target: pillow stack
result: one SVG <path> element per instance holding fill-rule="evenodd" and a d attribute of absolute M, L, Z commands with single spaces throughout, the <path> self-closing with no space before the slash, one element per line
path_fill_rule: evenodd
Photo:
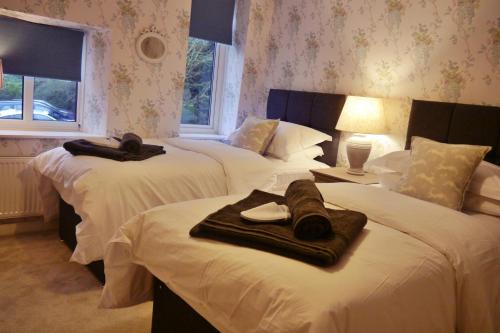
<path fill-rule="evenodd" d="M 424 200 L 436 203 L 459 211 L 462 207 L 466 190 L 472 178 L 473 173 L 481 161 L 491 148 L 484 146 L 445 144 L 419 137 L 413 137 L 411 147 L 411 162 L 408 171 L 399 186 L 398 192 L 405 194 Z"/>
<path fill-rule="evenodd" d="M 292 155 L 303 151 L 325 141 L 333 141 L 331 136 L 317 130 L 304 126 L 283 121 L 280 121 L 274 137 L 267 150 L 268 155 L 287 161 L 292 157 Z"/>
<path fill-rule="evenodd" d="M 241 148 L 251 150 L 257 153 L 264 154 L 286 161 L 292 161 L 304 159 L 313 159 L 324 154 L 322 149 L 318 144 L 325 141 L 332 141 L 332 137 L 324 133 L 308 127 L 283 121 L 276 120 L 260 119 L 249 115 L 245 120 L 241 127 L 231 134 L 229 138 L 231 145 Z"/>
<path fill-rule="evenodd" d="M 324 152 L 322 147 L 318 145 L 313 145 L 313 146 L 297 152 L 285 155 L 281 159 L 287 162 L 306 160 L 311 160 L 324 155 Z"/>
<path fill-rule="evenodd" d="M 466 210 L 483 213 L 500 217 L 500 167 L 491 163 L 484 161 L 480 163 L 473 176 L 465 197 L 463 208 Z"/>
<path fill-rule="evenodd" d="M 366 163 L 365 169 L 378 175 L 382 187 L 458 210 L 461 209 L 493 215 L 500 216 L 500 167 L 482 160 L 491 147 L 481 146 L 445 144 L 422 138 L 413 137 L 411 151 L 399 151 L 390 153 Z"/>

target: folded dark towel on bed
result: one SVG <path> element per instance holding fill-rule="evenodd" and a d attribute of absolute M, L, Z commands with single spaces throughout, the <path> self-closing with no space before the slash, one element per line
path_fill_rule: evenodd
<path fill-rule="evenodd" d="M 115 148 L 100 146 L 83 139 L 66 142 L 62 146 L 73 155 L 87 155 L 111 159 L 119 161 L 141 161 L 160 154 L 166 154 L 162 146 L 142 144 L 139 152 L 135 153 L 125 151 Z"/>
<path fill-rule="evenodd" d="M 266 192 L 255 190 L 248 197 L 234 204 L 226 206 L 214 213 L 191 229 L 190 234 L 193 237 L 207 238 L 249 247 L 277 254 L 321 266 L 328 266 L 337 262 L 346 249 L 361 231 L 366 224 L 367 218 L 364 214 L 355 211 L 327 209 L 330 219 L 331 228 L 333 232 L 327 237 L 312 241 L 306 241 L 295 238 L 291 222 L 287 225 L 266 223 L 267 224 L 253 224 L 240 217 L 240 212 L 273 201 L 279 204 L 286 204 L 286 198 Z"/>
<path fill-rule="evenodd" d="M 328 236 L 332 232 L 330 220 L 330 216 L 324 205 L 324 199 L 312 180 L 297 180 L 291 183 L 287 189 L 285 194 L 286 202 L 292 217 L 292 226 L 296 237 L 300 239 L 309 240 L 317 239 Z"/>
<path fill-rule="evenodd" d="M 143 142 L 141 137 L 134 133 L 126 133 L 122 136 L 122 138 L 117 140 L 121 142 L 120 143 L 119 149 L 125 151 L 138 154 L 141 150 L 141 146 L 143 145 Z"/>

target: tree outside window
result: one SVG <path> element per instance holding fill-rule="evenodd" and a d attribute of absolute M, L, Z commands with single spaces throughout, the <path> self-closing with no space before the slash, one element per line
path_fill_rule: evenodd
<path fill-rule="evenodd" d="M 182 124 L 196 125 L 210 125 L 213 82 L 216 46 L 215 42 L 212 42 L 194 38 L 189 38 L 187 57 L 186 74 L 184 89 L 182 114 L 181 121 Z"/>

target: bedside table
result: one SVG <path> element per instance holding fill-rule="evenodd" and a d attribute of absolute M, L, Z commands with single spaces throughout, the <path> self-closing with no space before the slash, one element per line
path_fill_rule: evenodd
<path fill-rule="evenodd" d="M 353 175 L 346 172 L 346 168 L 340 167 L 330 167 L 332 168 L 313 169 L 309 171 L 315 176 L 315 182 L 320 183 L 348 182 L 361 184 L 365 185 L 374 184 L 379 183 L 377 175 L 370 173 L 365 173 L 363 176 Z"/>

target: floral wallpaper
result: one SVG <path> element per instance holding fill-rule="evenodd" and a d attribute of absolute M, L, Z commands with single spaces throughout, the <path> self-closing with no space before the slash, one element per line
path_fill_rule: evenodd
<path fill-rule="evenodd" d="M 245 53 L 245 59 L 239 107 L 239 113 L 237 119 L 238 126 L 248 114 L 255 114 L 265 116 L 265 113 L 269 88 L 265 89 L 267 78 L 267 72 L 261 67 L 268 59 L 273 57 L 276 50 L 281 47 L 280 42 L 276 37 L 270 40 L 266 43 L 266 39 L 274 37 L 268 32 L 272 31 L 272 26 L 274 19 L 274 14 L 271 21 L 268 13 L 273 13 L 276 2 L 261 0 L 254 0 L 251 7 L 249 17 L 247 44 L 247 50 Z M 269 43 L 275 43 L 275 46 L 269 46 Z"/>
<path fill-rule="evenodd" d="M 376 137 L 372 157 L 403 146 L 411 99 L 422 99 L 479 104 L 500 105 L 500 1 L 493 0 L 237 0 L 234 45 L 229 47 L 223 98 L 222 133 L 229 134 L 248 114 L 264 116 L 269 88 L 278 88 L 340 93 L 384 98 L 389 134 Z M 125 131 L 135 131 L 144 136 L 173 136 L 177 134 L 181 108 L 190 7 L 191 0 L 0 0 L 0 8 L 34 14 L 54 19 L 60 19 L 89 27 L 88 49 L 86 57 L 86 81 L 93 83 L 86 89 L 84 129 L 93 133 L 119 134 Z M 144 30 L 156 29 L 166 37 L 168 55 L 160 65 L 145 64 L 135 53 L 135 41 Z M 18 140 L 0 139 L 0 156 L 33 155 L 60 144 L 60 140 Z M 348 134 L 343 132 L 338 164 L 346 164 L 344 144 Z"/>
<path fill-rule="evenodd" d="M 222 95 L 222 113 L 219 126 L 221 134 L 228 135 L 234 130 L 238 113 L 243 74 L 243 70 L 245 61 L 246 43 L 246 39 L 248 35 L 249 16 L 251 1 L 245 0 L 237 0 L 235 10 L 235 18 L 233 38 L 233 45 L 228 47 L 227 54 L 226 72 L 224 82 L 224 92 Z"/>
<path fill-rule="evenodd" d="M 224 91 L 222 105 L 223 115 L 220 127 L 221 134 L 227 135 L 234 131 L 235 127 L 239 126 L 247 115 L 252 113 L 256 115 L 265 116 L 259 109 L 265 110 L 268 90 L 263 89 L 266 76 L 263 66 L 266 61 L 269 52 L 264 41 L 268 36 L 271 28 L 274 1 L 258 0 L 237 0 L 235 17 L 236 23 L 233 46 L 230 48 L 226 70 Z"/>
<path fill-rule="evenodd" d="M 389 135 L 376 138 L 371 158 L 404 145 L 411 99 L 421 99 L 478 104 L 500 105 L 500 2 L 496 0 L 329 0 L 276 0 L 272 1 L 254 0 L 251 5 L 243 77 L 236 126 L 249 114 L 264 116 L 267 94 L 270 88 L 277 88 L 340 93 L 384 98 Z M 339 156 L 339 164 L 346 164 L 344 144 L 348 134 L 343 133 Z"/>
<path fill-rule="evenodd" d="M 191 1 L 181 0 L 32 0 L 0 0 L 0 8 L 30 14 L 38 15 L 41 19 L 63 20 L 87 31 L 87 49 L 85 65 L 85 83 L 84 117 L 81 122 L 84 131 L 96 134 L 120 134 L 127 131 L 133 131 L 145 137 L 163 137 L 177 135 L 181 108 Z M 150 64 L 140 60 L 135 51 L 135 42 L 142 32 L 155 30 L 164 36 L 167 44 L 167 55 L 161 64 Z M 58 145 L 65 140 L 29 139 L 0 139 L 0 156 L 32 156 Z"/>

